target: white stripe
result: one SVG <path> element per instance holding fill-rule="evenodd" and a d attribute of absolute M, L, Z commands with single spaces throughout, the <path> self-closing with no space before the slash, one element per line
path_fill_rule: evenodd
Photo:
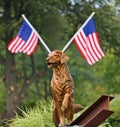
<path fill-rule="evenodd" d="M 34 43 L 32 47 L 27 53 L 29 55 L 32 53 L 36 46 L 38 42 L 38 37 L 36 36 Z"/>
<path fill-rule="evenodd" d="M 82 34 L 82 36 L 79 34 L 79 40 L 81 41 L 79 43 L 82 43 L 83 46 L 81 47 L 83 52 L 84 51 L 86 53 L 86 56 L 89 60 L 91 60 L 93 64 L 94 63 L 94 61 L 92 61 L 90 53 L 88 52 L 88 49 L 85 40 L 86 40 L 86 36 L 84 36 L 83 30 L 81 34 Z M 83 37 L 82 36 L 83 36 Z"/>
<path fill-rule="evenodd" d="M 97 61 L 99 60 L 94 52 L 94 51 L 91 46 L 92 43 L 93 45 L 93 41 L 90 35 L 90 42 L 87 38 L 88 43 L 88 47 L 92 55 L 96 62 Z"/>
<path fill-rule="evenodd" d="M 83 42 L 86 46 L 86 52 L 93 64 L 95 63 L 95 61 L 92 55 L 91 54 L 90 50 L 89 52 L 89 47 L 87 38 L 83 31 L 82 30 L 82 35 L 84 39 Z M 82 37 L 81 38 L 82 40 Z M 84 42 L 84 40 L 85 40 L 85 41 Z"/>
<path fill-rule="evenodd" d="M 11 52 L 11 50 L 18 39 L 19 37 L 17 35 L 15 39 L 12 43 L 10 42 L 11 43 L 8 48 L 10 50 Z"/>
<path fill-rule="evenodd" d="M 29 44 L 34 32 L 32 30 L 32 32 L 27 42 L 25 42 L 25 45 L 18 51 L 22 52 L 27 48 Z"/>
<path fill-rule="evenodd" d="M 80 43 L 77 37 L 77 34 L 75 38 L 78 46 L 82 51 L 82 52 L 86 58 L 87 61 L 91 66 L 92 64 L 86 53 L 86 52 Z"/>
<path fill-rule="evenodd" d="M 103 58 L 104 56 L 104 54 L 100 47 L 100 46 L 97 42 L 96 44 L 97 48 L 98 48 L 102 55 Z M 97 39 L 94 33 L 93 36 L 96 43 L 97 41 Z"/>
<path fill-rule="evenodd" d="M 79 33 L 78 35 L 80 40 L 81 40 L 83 46 L 84 46 L 85 49 L 87 49 L 87 47 L 86 44 L 84 40 L 86 40 L 86 36 L 84 34 L 83 30 L 81 30 L 81 32 L 80 32 L 82 34 L 83 38 L 81 36 Z M 83 38 L 85 38 L 83 39 Z"/>
<path fill-rule="evenodd" d="M 87 50 L 86 49 L 87 56 L 89 53 L 89 56 L 93 64 L 95 64 L 95 61 L 92 56 L 91 56 L 89 51 Z"/>
<path fill-rule="evenodd" d="M 22 52 L 25 53 L 30 50 L 30 48 L 34 43 L 36 35 L 35 37 L 35 34 L 30 42 L 26 42 L 30 44 L 28 45 L 27 45 L 26 49 Z"/>
<path fill-rule="evenodd" d="M 21 52 L 20 51 L 21 47 L 27 42 L 23 41 L 22 41 L 18 48 L 16 49 L 15 53 Z"/>
<path fill-rule="evenodd" d="M 32 52 L 33 52 L 37 45 L 38 41 L 38 38 L 37 35 L 34 43 L 30 51 L 28 51 L 29 56 Z"/>
<path fill-rule="evenodd" d="M 17 42 L 16 40 L 16 42 L 14 46 L 11 51 L 13 53 L 14 53 L 17 47 L 22 40 L 20 37 Z"/>
<path fill-rule="evenodd" d="M 92 37 L 92 35 L 89 36 L 90 37 L 90 39 L 94 52 L 97 54 L 98 60 L 101 59 L 101 57 L 97 49 L 97 50 L 95 45 L 96 45 L 96 43 L 99 43 L 94 40 L 94 38 Z M 94 34 L 93 34 L 94 35 Z"/>

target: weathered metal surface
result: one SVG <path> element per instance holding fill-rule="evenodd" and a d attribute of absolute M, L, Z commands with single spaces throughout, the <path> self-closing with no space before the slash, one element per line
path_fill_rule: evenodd
<path fill-rule="evenodd" d="M 112 114 L 115 112 L 109 110 L 109 102 L 114 98 L 113 96 L 103 95 L 99 98 L 97 99 L 99 100 L 97 100 L 84 112 L 76 119 L 70 124 L 70 126 L 79 125 L 83 127 L 97 127 L 99 125 L 105 120 Z"/>

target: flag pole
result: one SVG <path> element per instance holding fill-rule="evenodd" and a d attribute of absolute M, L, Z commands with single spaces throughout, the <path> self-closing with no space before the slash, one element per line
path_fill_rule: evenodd
<path fill-rule="evenodd" d="M 26 15 L 22 14 L 23 19 L 28 23 L 31 28 L 35 31 L 40 41 L 48 52 L 49 53 L 51 53 L 50 49 L 48 47 L 43 40 L 35 29 L 28 20 L 25 16 Z"/>
<path fill-rule="evenodd" d="M 65 46 L 62 50 L 62 52 L 65 52 L 66 50 L 72 42 L 78 32 L 80 32 L 83 28 L 89 21 L 93 16 L 94 16 L 95 12 L 92 12 L 91 14 L 81 27 L 79 29 L 73 36 Z"/>

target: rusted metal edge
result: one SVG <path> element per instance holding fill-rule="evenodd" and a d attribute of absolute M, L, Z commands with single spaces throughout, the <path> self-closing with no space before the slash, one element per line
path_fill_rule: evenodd
<path fill-rule="evenodd" d="M 94 111 L 92 111 L 95 107 L 96 109 L 97 104 L 99 108 L 99 104 L 101 104 L 101 102 L 102 102 L 106 99 L 108 99 L 108 104 L 110 100 L 111 101 L 114 97 L 115 96 L 110 96 L 103 94 L 105 95 L 103 95 L 99 98 L 89 107 L 87 108 L 89 109 L 87 109 L 79 116 L 70 124 L 70 126 L 74 125 L 81 125 L 80 122 L 82 119 L 86 119 L 86 117 L 90 114 L 92 114 L 90 113 Z M 99 110 L 98 112 L 100 112 Z M 108 106 L 108 108 L 109 108 L 109 107 Z M 102 109 L 101 108 L 101 110 L 102 110 Z M 79 123 L 80 124 L 78 124 L 78 123 Z"/>

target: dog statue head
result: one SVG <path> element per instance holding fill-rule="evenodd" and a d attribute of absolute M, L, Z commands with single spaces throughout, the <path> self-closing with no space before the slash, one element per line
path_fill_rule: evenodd
<path fill-rule="evenodd" d="M 65 53 L 59 50 L 54 50 L 56 51 L 52 51 L 49 55 L 48 53 L 48 57 L 46 59 L 46 63 L 47 61 L 48 68 L 58 66 L 56 65 L 62 64 L 67 62 L 69 58 Z"/>

